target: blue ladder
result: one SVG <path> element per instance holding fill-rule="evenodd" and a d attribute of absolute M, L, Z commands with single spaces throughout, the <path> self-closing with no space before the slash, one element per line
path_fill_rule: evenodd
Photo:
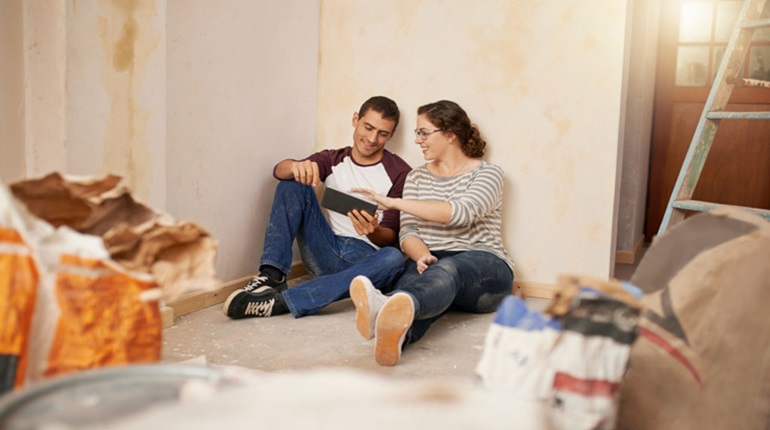
<path fill-rule="evenodd" d="M 770 27 L 770 20 L 758 20 L 767 4 L 767 0 L 745 0 L 733 31 L 689 147 L 658 231 L 659 235 L 683 220 L 687 211 L 706 211 L 723 207 L 732 207 L 756 214 L 770 220 L 770 210 L 692 200 L 692 196 L 714 139 L 720 121 L 733 119 L 764 120 L 770 119 L 770 112 L 728 112 L 724 111 L 730 97 L 733 87 L 737 85 L 749 87 L 770 88 L 770 82 L 752 79 L 746 79 L 738 77 L 749 48 L 755 28 Z"/>

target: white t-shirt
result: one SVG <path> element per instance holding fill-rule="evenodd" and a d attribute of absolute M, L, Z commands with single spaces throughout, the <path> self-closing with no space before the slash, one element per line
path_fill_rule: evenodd
<path fill-rule="evenodd" d="M 381 161 L 371 165 L 359 165 L 352 158 L 352 146 L 339 149 L 331 150 L 324 150 L 311 155 L 307 159 L 318 163 L 320 179 L 329 187 L 345 192 L 353 188 L 370 188 L 379 194 L 397 198 L 401 197 L 406 176 L 411 169 L 409 165 L 398 156 L 384 149 Z M 328 211 L 328 222 L 337 236 L 354 237 L 365 241 L 374 247 L 379 248 L 366 237 L 357 234 L 350 219 L 345 215 Z M 398 235 L 400 224 L 399 211 L 393 210 L 379 211 L 380 226 L 391 229 Z"/>

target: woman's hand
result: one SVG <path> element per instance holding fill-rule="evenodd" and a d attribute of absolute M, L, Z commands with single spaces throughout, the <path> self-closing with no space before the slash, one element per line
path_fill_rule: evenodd
<path fill-rule="evenodd" d="M 416 262 L 417 264 L 417 270 L 420 275 L 431 265 L 437 262 L 438 258 L 431 254 L 426 254 L 418 259 Z"/>
<path fill-rule="evenodd" d="M 397 199 L 392 198 L 378 194 L 374 191 L 370 189 L 362 188 L 353 188 L 348 191 L 352 193 L 360 194 L 373 201 L 377 203 L 379 210 L 383 210 L 394 209 L 393 205 Z"/>

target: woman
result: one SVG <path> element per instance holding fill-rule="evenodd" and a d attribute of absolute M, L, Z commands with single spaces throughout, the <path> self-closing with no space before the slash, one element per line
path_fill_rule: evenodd
<path fill-rule="evenodd" d="M 513 264 L 503 246 L 501 238 L 501 221 L 503 186 L 503 172 L 501 168 L 482 160 L 486 144 L 464 110 L 454 102 L 444 100 L 422 106 L 418 109 L 416 143 L 421 147 L 427 163 L 408 174 L 402 198 L 391 198 L 363 189 L 354 190 L 377 202 L 381 209 L 396 209 L 401 211 L 400 246 L 408 256 L 404 273 L 390 293 L 386 297 L 364 277 L 356 277 L 350 285 L 350 293 L 357 310 L 356 326 L 365 339 L 375 338 L 375 359 L 380 365 L 393 366 L 398 362 L 403 345 L 415 342 L 424 335 L 432 323 L 450 309 L 479 313 L 493 312 L 505 296 L 512 294 Z"/>

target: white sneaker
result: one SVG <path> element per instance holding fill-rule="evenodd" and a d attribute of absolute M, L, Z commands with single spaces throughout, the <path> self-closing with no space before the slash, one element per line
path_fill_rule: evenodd
<path fill-rule="evenodd" d="M 393 366 L 399 362 L 402 347 L 406 334 L 413 323 L 415 312 L 415 308 L 413 300 L 408 294 L 402 293 L 397 293 L 389 298 L 379 311 L 376 321 L 375 328 L 375 359 L 377 363 L 383 366 Z"/>
<path fill-rule="evenodd" d="M 352 280 L 349 290 L 351 298 L 356 308 L 356 326 L 359 332 L 364 339 L 368 340 L 373 338 L 376 319 L 381 308 L 388 298 L 375 288 L 369 279 L 364 276 L 357 276 Z"/>

